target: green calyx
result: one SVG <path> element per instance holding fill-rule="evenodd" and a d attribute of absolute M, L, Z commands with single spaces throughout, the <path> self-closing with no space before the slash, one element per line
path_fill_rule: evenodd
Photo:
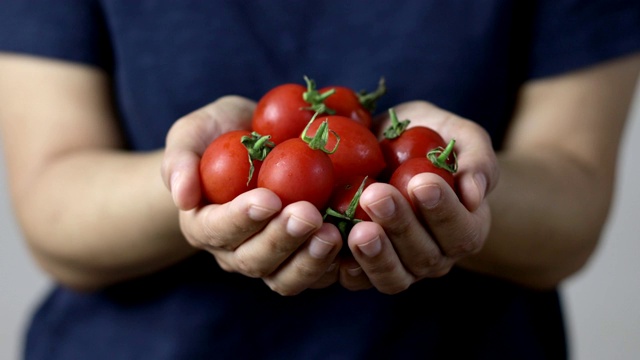
<path fill-rule="evenodd" d="M 384 133 L 385 139 L 394 139 L 400 136 L 407 128 L 411 121 L 408 119 L 401 121 L 400 122 L 395 111 L 392 107 L 388 110 L 390 117 L 391 121 L 391 125 L 385 129 Z"/>
<path fill-rule="evenodd" d="M 457 172 L 458 167 L 456 154 L 453 150 L 455 143 L 455 139 L 453 139 L 447 144 L 446 148 L 439 147 L 429 151 L 427 154 L 427 157 L 436 167 L 444 169 L 452 174 Z M 453 156 L 453 162 L 449 161 L 449 156 Z"/>
<path fill-rule="evenodd" d="M 375 111 L 378 100 L 385 94 L 387 89 L 384 77 L 381 77 L 379 81 L 377 89 L 373 93 L 368 93 L 364 90 L 362 90 L 357 94 L 360 104 L 371 113 Z"/>
<path fill-rule="evenodd" d="M 365 177 L 359 187 L 351 201 L 347 209 L 344 213 L 340 213 L 330 207 L 326 209 L 323 219 L 327 220 L 327 217 L 331 217 L 335 219 L 336 225 L 340 232 L 342 237 L 345 242 L 351 229 L 355 224 L 363 220 L 355 218 L 355 213 L 366 182 L 368 177 Z"/>
<path fill-rule="evenodd" d="M 324 114 L 324 113 L 332 115 L 336 113 L 334 110 L 327 107 L 324 103 L 325 99 L 334 94 L 336 89 L 331 89 L 324 92 L 320 93 L 317 89 L 315 81 L 311 79 L 304 75 L 304 79 L 307 85 L 307 89 L 302 95 L 304 101 L 310 104 L 310 106 L 302 109 L 307 110 L 312 110 L 317 113 Z"/>
<path fill-rule="evenodd" d="M 308 144 L 311 149 L 323 151 L 328 154 L 333 154 L 338 148 L 340 142 L 340 138 L 338 134 L 328 128 L 328 120 L 324 120 L 320 125 L 316 131 L 315 135 L 312 137 L 307 136 L 307 133 L 311 125 L 316 119 L 320 113 L 316 112 L 305 128 L 300 136 L 301 139 Z M 336 138 L 336 143 L 333 149 L 326 149 L 329 137 L 329 133 L 332 133 Z"/>
<path fill-rule="evenodd" d="M 263 136 L 256 132 L 252 132 L 251 135 L 248 135 L 241 137 L 241 142 L 247 150 L 248 156 L 248 160 L 250 165 L 248 179 L 246 184 L 248 185 L 252 179 L 255 168 L 254 167 L 253 160 L 263 161 L 271 150 L 275 145 L 272 141 L 270 141 L 271 136 L 269 135 Z"/>

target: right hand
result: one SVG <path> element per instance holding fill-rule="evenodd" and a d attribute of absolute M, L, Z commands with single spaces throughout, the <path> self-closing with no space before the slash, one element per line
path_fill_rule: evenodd
<path fill-rule="evenodd" d="M 224 204 L 202 205 L 199 172 L 200 157 L 210 142 L 223 133 L 238 129 L 249 129 L 255 103 L 247 99 L 235 96 L 226 96 L 179 119 L 169 131 L 162 166 L 162 177 L 180 211 L 180 227 L 188 242 L 194 247 L 210 252 L 223 270 L 262 279 L 271 289 L 282 295 L 294 295 L 308 288 L 322 288 L 332 284 L 338 280 L 337 255 L 342 245 L 341 233 L 332 225 L 323 223 L 322 214 L 309 202 L 292 203 L 283 209 L 279 197 L 269 190 L 260 188 L 249 191 Z"/>

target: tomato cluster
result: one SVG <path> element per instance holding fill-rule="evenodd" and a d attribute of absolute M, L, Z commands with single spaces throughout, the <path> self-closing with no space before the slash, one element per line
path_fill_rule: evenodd
<path fill-rule="evenodd" d="M 282 84 L 271 89 L 259 101 L 253 115 L 251 131 L 236 131 L 224 134 L 213 141 L 206 150 L 200 162 L 201 182 L 205 199 L 212 203 L 226 203 L 242 193 L 257 187 L 270 189 L 280 197 L 284 206 L 297 201 L 308 201 L 325 213 L 325 220 L 336 224 L 345 237 L 354 223 L 371 220 L 358 204 L 360 195 L 366 187 L 377 181 L 387 182 L 397 187 L 405 197 L 411 201 L 406 191 L 408 181 L 417 173 L 430 172 L 441 175 L 453 189 L 456 164 L 453 139 L 448 143 L 434 130 L 419 126 L 408 128 L 409 120 L 399 121 L 393 109 L 389 109 L 391 124 L 380 141 L 371 130 L 375 101 L 387 91 L 383 79 L 374 93 L 358 92 L 344 86 L 331 86 L 317 89 L 314 81 L 305 76 L 306 86 L 298 84 Z"/>

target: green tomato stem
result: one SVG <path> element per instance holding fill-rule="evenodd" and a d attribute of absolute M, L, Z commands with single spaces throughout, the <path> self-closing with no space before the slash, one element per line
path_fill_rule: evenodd
<path fill-rule="evenodd" d="M 379 81 L 377 89 L 373 93 L 368 93 L 363 90 L 357 94 L 360 104 L 371 113 L 375 112 L 377 102 L 386 92 L 386 86 L 384 77 L 381 77 Z"/>
<path fill-rule="evenodd" d="M 411 121 L 408 119 L 401 121 L 400 122 L 395 111 L 392 107 L 388 110 L 390 117 L 391 121 L 391 125 L 384 130 L 384 135 L 386 139 L 394 139 L 400 136 L 407 128 Z"/>
<path fill-rule="evenodd" d="M 453 151 L 455 143 L 455 139 L 453 139 L 447 144 L 446 148 L 439 147 L 428 152 L 427 156 L 435 166 L 446 170 L 452 173 L 457 172 L 457 160 L 456 153 Z M 453 156 L 453 164 L 451 164 L 447 161 L 449 156 Z"/>
<path fill-rule="evenodd" d="M 350 202 L 348 209 L 345 212 L 345 214 L 349 219 L 354 220 L 355 213 L 359 204 L 359 200 L 361 196 L 364 189 L 365 184 L 368 178 L 368 176 L 366 176 L 361 183 L 353 198 Z"/>
<path fill-rule="evenodd" d="M 365 177 L 361 183 L 344 214 L 337 211 L 329 207 L 325 211 L 323 218 L 325 221 L 328 216 L 338 219 L 337 226 L 341 234 L 342 238 L 346 241 L 347 238 L 352 227 L 357 223 L 363 221 L 355 218 L 355 213 L 367 179 L 369 177 Z"/>
<path fill-rule="evenodd" d="M 300 137 L 303 141 L 310 145 L 308 146 L 315 150 L 320 150 L 328 154 L 333 154 L 337 149 L 340 142 L 340 136 L 336 133 L 328 128 L 328 120 L 324 120 L 320 125 L 316 131 L 315 135 L 312 137 L 307 136 L 307 133 L 311 125 L 316 119 L 320 113 L 316 112 L 303 131 Z M 331 150 L 326 149 L 327 143 L 328 143 L 329 133 L 333 133 L 336 138 L 336 143 L 333 149 Z"/>
<path fill-rule="evenodd" d="M 316 87 L 315 81 L 304 75 L 304 79 L 307 85 L 307 91 L 304 92 L 302 96 L 304 101 L 310 104 L 310 106 L 302 109 L 308 110 L 312 110 L 320 113 L 335 114 L 335 110 L 329 108 L 323 103 L 327 98 L 335 93 L 336 89 L 330 89 L 322 93 L 319 92 Z"/>
<path fill-rule="evenodd" d="M 263 136 L 256 132 L 252 132 L 251 135 L 241 137 L 241 142 L 247 150 L 249 165 L 250 163 L 248 179 L 246 185 L 250 183 L 255 170 L 253 160 L 263 161 L 271 150 L 275 145 L 272 141 L 270 141 L 271 136 L 267 135 Z"/>
<path fill-rule="evenodd" d="M 325 214 L 322 219 L 326 220 L 328 216 L 337 219 L 334 223 L 335 223 L 340 233 L 343 240 L 347 241 L 349 233 L 352 227 L 359 222 L 363 221 L 359 219 L 355 219 L 352 217 L 347 216 L 349 215 L 342 214 L 329 207 L 325 210 Z"/>

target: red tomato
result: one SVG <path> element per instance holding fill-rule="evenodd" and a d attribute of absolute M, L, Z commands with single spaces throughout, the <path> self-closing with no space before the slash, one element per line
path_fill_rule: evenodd
<path fill-rule="evenodd" d="M 375 109 L 375 103 L 386 91 L 386 87 L 383 79 L 381 79 L 377 90 L 372 93 L 364 93 L 366 92 L 357 93 L 350 88 L 342 86 L 335 86 L 325 87 L 319 90 L 321 94 L 332 90 L 336 91 L 324 100 L 324 103 L 328 109 L 333 111 L 332 115 L 338 115 L 347 117 L 352 119 L 368 128 L 371 128 L 372 118 L 372 114 Z"/>
<path fill-rule="evenodd" d="M 255 174 L 259 171 L 262 161 L 273 144 L 268 142 L 269 136 L 263 137 L 256 133 L 244 130 L 236 130 L 221 135 L 209 144 L 200 161 L 200 177 L 203 194 L 206 199 L 213 203 L 220 204 L 228 202 L 240 194 L 256 187 L 257 181 Z M 260 154 L 251 154 L 249 149 L 256 151 Z"/>
<path fill-rule="evenodd" d="M 424 157 L 408 159 L 397 168 L 391 177 L 389 183 L 398 189 L 410 203 L 411 199 L 407 191 L 407 185 L 411 178 L 418 174 L 427 172 L 434 173 L 442 177 L 452 189 L 455 189 L 454 178 L 454 173 L 458 170 L 455 164 L 455 153 L 452 152 L 456 140 L 452 140 L 445 149 L 440 148 L 430 151 L 428 155 Z M 453 166 L 448 164 L 454 162 Z"/>
<path fill-rule="evenodd" d="M 307 87 L 297 84 L 285 84 L 277 86 L 267 92 L 258 102 L 252 118 L 252 126 L 253 130 L 261 134 L 267 134 L 271 135 L 271 139 L 275 144 L 279 144 L 285 140 L 298 137 L 305 127 L 310 121 L 317 110 L 325 109 L 323 102 L 330 93 L 319 93 L 315 88 L 315 83 L 311 80 L 305 77 L 307 83 Z"/>
<path fill-rule="evenodd" d="M 335 171 L 337 184 L 352 176 L 357 175 L 364 175 L 374 178 L 385 168 L 385 162 L 376 137 L 369 129 L 347 117 L 341 116 L 333 115 L 318 117 L 321 119 L 328 121 L 329 128 L 338 135 L 340 139 L 340 143 L 337 150 L 333 153 L 329 155 L 333 163 Z M 318 128 L 318 121 L 314 121 L 310 126 L 308 130 L 309 136 L 313 136 Z M 327 144 L 327 148 L 333 148 L 337 141 L 337 137 L 330 135 Z"/>
<path fill-rule="evenodd" d="M 265 158 L 258 176 L 258 186 L 270 189 L 279 196 L 284 206 L 299 201 L 308 201 L 314 205 L 320 210 L 324 209 L 331 195 L 334 184 L 334 172 L 333 165 L 329 156 L 323 149 L 324 144 L 317 148 L 311 146 L 301 138 L 293 138 L 285 141 L 275 147 Z"/>
<path fill-rule="evenodd" d="M 386 167 L 382 176 L 383 179 L 388 179 L 401 164 L 409 159 L 425 157 L 428 152 L 439 147 L 444 148 L 447 144 L 440 134 L 430 128 L 422 126 L 407 128 L 410 122 L 409 119 L 399 122 L 392 108 L 390 111 L 392 123 L 385 132 L 385 138 L 380 143 L 380 147 L 386 163 Z"/>

